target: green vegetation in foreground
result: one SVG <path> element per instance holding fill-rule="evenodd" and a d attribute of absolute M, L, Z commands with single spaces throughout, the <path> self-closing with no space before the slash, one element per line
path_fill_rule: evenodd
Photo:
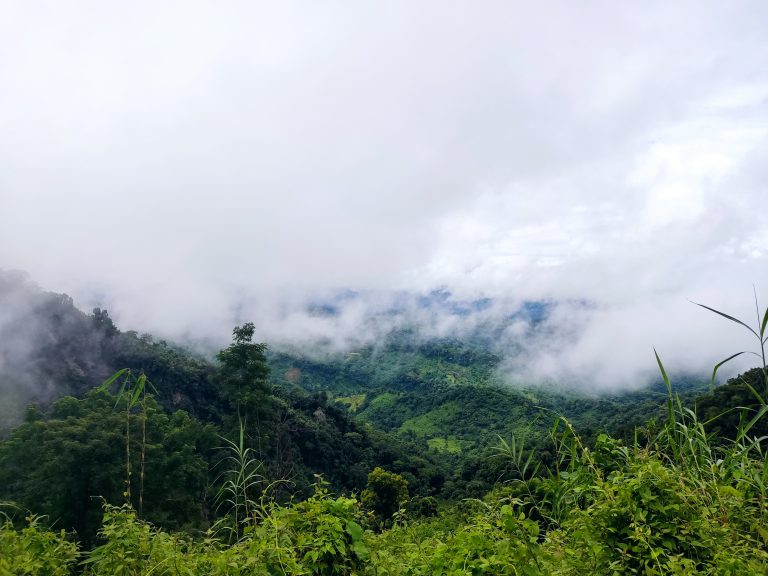
<path fill-rule="evenodd" d="M 768 569 L 767 529 L 768 473 L 761 439 L 750 437 L 753 419 L 743 419 L 735 440 L 720 442 L 707 434 L 704 424 L 670 392 L 667 419 L 649 440 L 628 445 L 601 434 L 589 450 L 567 420 L 558 419 L 550 431 L 556 443 L 556 465 L 547 469 L 538 464 L 535 455 L 513 440 L 499 444 L 497 456 L 504 464 L 509 476 L 482 500 L 455 504 L 435 518 L 414 518 L 405 510 L 394 513 L 394 526 L 381 521 L 405 499 L 405 481 L 378 468 L 369 475 L 369 489 L 363 493 L 363 507 L 356 497 L 332 497 L 322 484 L 316 486 L 314 495 L 304 502 L 282 506 L 270 500 L 252 501 L 253 512 L 244 519 L 242 532 L 233 543 L 214 528 L 200 539 L 161 531 L 138 519 L 131 506 L 106 506 L 98 545 L 90 551 L 79 550 L 63 533 L 46 531 L 34 518 L 20 532 L 8 521 L 0 531 L 0 574 L 72 574 L 80 567 L 89 575 L 234 575 L 448 575 L 718 574 L 764 574 Z"/>

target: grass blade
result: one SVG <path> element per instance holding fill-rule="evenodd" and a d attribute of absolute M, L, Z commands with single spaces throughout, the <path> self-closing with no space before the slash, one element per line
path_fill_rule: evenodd
<path fill-rule="evenodd" d="M 690 302 L 694 304 L 706 309 L 719 315 L 743 326 L 749 330 L 753 334 L 757 337 L 761 338 L 754 329 L 740 320 L 734 317 L 717 310 L 708 306 L 698 303 L 692 301 Z"/>
<path fill-rule="evenodd" d="M 138 379 L 137 379 L 129 402 L 129 406 L 135 406 L 144 389 L 146 381 L 146 374 L 141 374 Z"/>
<path fill-rule="evenodd" d="M 766 327 L 768 324 L 768 308 L 767 306 L 761 325 L 760 331 L 760 335 L 761 339 L 763 337 L 765 333 Z"/>
<path fill-rule="evenodd" d="M 98 391 L 105 391 L 119 378 L 129 370 L 128 368 L 124 368 L 119 370 L 113 374 L 99 386 Z"/>
<path fill-rule="evenodd" d="M 741 351 L 727 358 L 715 365 L 712 373 L 711 382 L 711 388 L 714 389 L 715 385 L 715 381 L 717 372 L 720 367 L 731 360 L 747 352 L 748 351 Z"/>
<path fill-rule="evenodd" d="M 671 383 L 656 349 L 654 348 L 655 357 L 667 390 L 668 396 L 667 406 L 668 408 L 668 422 L 671 426 L 675 422 Z"/>
<path fill-rule="evenodd" d="M 763 404 L 760 408 L 757 413 L 748 423 L 748 424 L 741 429 L 737 438 L 736 439 L 736 443 L 742 440 L 753 426 L 768 412 L 768 404 Z"/>
<path fill-rule="evenodd" d="M 754 388 L 754 387 L 745 380 L 742 378 L 741 380 L 747 387 L 757 399 L 760 403 L 760 404 L 765 406 L 766 402 Z"/>
<path fill-rule="evenodd" d="M 116 397 L 115 407 L 117 407 L 119 403 L 122 398 L 125 391 L 128 379 L 128 377 L 126 377 L 121 386 Z"/>
<path fill-rule="evenodd" d="M 655 357 L 668 393 L 671 394 L 671 383 L 666 372 L 661 360 L 654 346 L 654 351 Z"/>

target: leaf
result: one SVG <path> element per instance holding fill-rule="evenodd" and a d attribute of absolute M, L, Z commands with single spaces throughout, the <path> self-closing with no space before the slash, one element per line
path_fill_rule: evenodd
<path fill-rule="evenodd" d="M 97 390 L 100 391 L 106 391 L 111 385 L 114 382 L 129 370 L 128 368 L 124 368 L 119 370 L 112 375 L 99 386 Z"/>
<path fill-rule="evenodd" d="M 714 422 L 720 418 L 730 413 L 741 409 L 740 407 L 734 406 L 725 411 L 720 413 L 709 419 L 701 423 L 705 426 L 705 427 Z"/>
<path fill-rule="evenodd" d="M 740 442 L 753 426 L 768 412 L 768 404 L 763 404 L 757 413 L 749 422 L 745 427 L 740 430 L 735 442 Z"/>
<path fill-rule="evenodd" d="M 363 530 L 360 525 L 353 521 L 348 521 L 346 527 L 347 531 L 349 534 L 353 542 L 359 541 L 363 535 Z"/>
<path fill-rule="evenodd" d="M 124 391 L 125 391 L 128 379 L 128 377 L 126 377 L 121 386 L 116 397 L 115 408 L 119 404 L 120 400 L 123 396 Z"/>
<path fill-rule="evenodd" d="M 357 541 L 352 544 L 351 548 L 359 559 L 364 560 L 368 559 L 370 553 L 368 547 L 361 541 Z"/>
<path fill-rule="evenodd" d="M 715 365 L 712 373 L 711 382 L 711 388 L 714 388 L 715 386 L 716 373 L 721 366 L 733 359 L 747 352 L 748 351 L 742 351 L 732 355 Z"/>
<path fill-rule="evenodd" d="M 708 306 L 698 303 L 691 301 L 694 304 L 706 309 L 743 326 L 749 330 L 753 334 L 757 337 L 761 338 L 755 331 L 755 330 L 740 320 L 734 317 L 717 310 Z"/>
<path fill-rule="evenodd" d="M 134 406 L 138 400 L 144 389 L 146 381 L 146 374 L 141 374 L 138 379 L 137 379 L 129 402 L 129 406 Z"/>
<path fill-rule="evenodd" d="M 671 395 L 671 384 L 667 374 L 658 354 L 654 346 L 654 352 L 658 366 L 660 371 L 667 390 Z"/>
<path fill-rule="evenodd" d="M 763 337 L 765 333 L 766 327 L 768 324 L 768 307 L 767 307 L 761 324 L 760 333 L 761 338 Z"/>
<path fill-rule="evenodd" d="M 653 348 L 657 363 L 663 378 L 668 396 L 667 404 L 668 416 L 668 422 L 671 423 L 675 422 L 671 383 L 656 349 Z"/>
<path fill-rule="evenodd" d="M 757 399 L 760 403 L 760 404 L 765 406 L 766 402 L 754 388 L 751 384 L 742 378 L 741 380 Z"/>

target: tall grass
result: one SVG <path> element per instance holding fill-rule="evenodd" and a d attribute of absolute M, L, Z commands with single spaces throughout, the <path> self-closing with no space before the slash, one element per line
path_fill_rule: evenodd
<path fill-rule="evenodd" d="M 116 397 L 115 408 L 122 402 L 125 404 L 125 465 L 126 473 L 124 494 L 127 502 L 131 502 L 132 467 L 131 458 L 131 438 L 130 419 L 132 411 L 136 406 L 140 405 L 141 429 L 142 436 L 140 448 L 140 469 L 138 513 L 140 517 L 143 510 L 144 483 L 145 477 L 146 435 L 146 394 L 147 388 L 154 388 L 143 372 L 136 377 L 129 368 L 123 368 L 112 375 L 97 389 L 101 391 L 107 391 L 114 383 L 122 378 L 121 384 Z"/>
<path fill-rule="evenodd" d="M 240 540 L 247 526 L 256 522 L 264 509 L 263 502 L 264 489 L 267 485 L 267 478 L 261 473 L 265 465 L 255 457 L 252 449 L 245 446 L 245 437 L 244 426 L 241 419 L 239 429 L 239 436 L 236 442 L 224 437 L 219 437 L 224 443 L 223 449 L 227 452 L 217 465 L 224 467 L 215 483 L 222 482 L 216 496 L 217 511 L 226 511 L 226 516 L 218 522 L 216 528 L 227 534 L 229 543 Z"/>
<path fill-rule="evenodd" d="M 762 314 L 761 313 L 756 291 L 753 286 L 754 299 L 756 315 L 756 325 L 754 329 L 745 322 L 735 317 L 714 308 L 693 301 L 692 303 L 712 312 L 747 329 L 758 340 L 758 345 L 759 353 L 752 350 L 745 350 L 734 353 L 718 363 L 714 367 L 711 378 L 711 387 L 714 388 L 716 380 L 716 376 L 718 369 L 731 360 L 744 354 L 749 354 L 760 358 L 764 381 L 764 390 L 768 391 L 768 367 L 766 364 L 766 353 L 765 349 L 768 338 L 765 331 L 768 327 L 768 306 Z"/>

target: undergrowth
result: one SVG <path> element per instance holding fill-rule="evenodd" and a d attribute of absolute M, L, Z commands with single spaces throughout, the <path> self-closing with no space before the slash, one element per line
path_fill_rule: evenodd
<path fill-rule="evenodd" d="M 400 518 L 389 530 L 378 533 L 366 528 L 366 515 L 355 497 L 333 497 L 321 482 L 310 499 L 296 504 L 258 503 L 258 515 L 244 502 L 238 517 L 242 525 L 238 530 L 196 538 L 162 532 L 140 519 L 129 505 L 106 506 L 98 547 L 83 552 L 62 533 L 44 529 L 39 518 L 30 518 L 20 531 L 8 519 L 0 531 L 0 574 L 74 574 L 78 569 L 93 575 L 311 575 L 437 575 L 728 574 L 759 574 L 768 572 L 768 469 L 763 438 L 750 437 L 746 418 L 736 440 L 718 443 L 708 436 L 702 423 L 670 393 L 668 420 L 651 439 L 628 446 L 601 434 L 593 448 L 586 447 L 566 420 L 558 419 L 552 430 L 558 457 L 552 469 L 542 469 L 520 441 L 503 441 L 498 451 L 510 467 L 510 477 L 482 501 L 468 501 L 431 519 Z"/>

